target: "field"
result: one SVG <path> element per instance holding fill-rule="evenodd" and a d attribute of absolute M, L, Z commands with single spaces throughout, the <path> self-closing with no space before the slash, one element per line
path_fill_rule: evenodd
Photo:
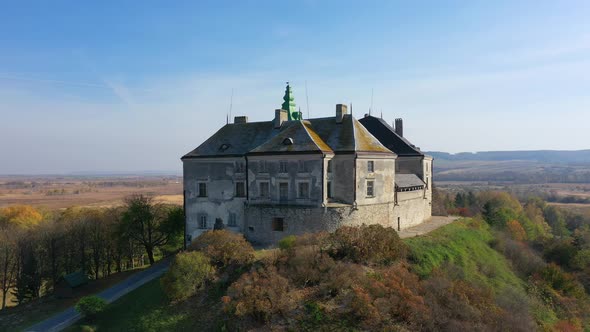
<path fill-rule="evenodd" d="M 61 209 L 73 206 L 98 207 L 108 207 L 120 205 L 125 197 L 137 193 L 153 195 L 159 202 L 181 205 L 183 200 L 182 195 L 182 177 L 178 176 L 111 176 L 107 177 L 89 176 L 0 176 L 0 208 L 18 204 L 31 205 L 35 207 L 50 210 Z"/>

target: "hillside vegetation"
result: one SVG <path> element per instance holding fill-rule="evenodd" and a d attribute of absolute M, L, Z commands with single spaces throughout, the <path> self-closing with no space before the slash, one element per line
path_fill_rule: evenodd
<path fill-rule="evenodd" d="M 363 331 L 369 330 L 402 331 L 451 331 L 474 330 L 497 331 L 588 331 L 590 327 L 590 303 L 588 293 L 590 286 L 590 228 L 585 218 L 565 213 L 535 198 L 523 203 L 506 193 L 486 192 L 478 194 L 461 195 L 450 209 L 469 216 L 423 236 L 400 240 L 395 231 L 381 226 L 343 227 L 333 234 L 323 233 L 284 237 L 277 249 L 256 252 L 241 236 L 224 231 L 211 231 L 196 240 L 191 250 L 180 254 L 160 283 L 153 282 L 115 303 L 86 328 L 99 330 L 156 331 L 205 330 L 222 331 L 246 330 Z M 179 293 L 178 286 L 188 282 L 192 286 Z"/>

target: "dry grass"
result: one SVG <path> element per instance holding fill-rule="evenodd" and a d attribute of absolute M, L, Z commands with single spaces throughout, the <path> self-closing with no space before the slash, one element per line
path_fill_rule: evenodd
<path fill-rule="evenodd" d="M 22 204 L 49 210 L 61 209 L 73 206 L 96 207 L 109 207 L 121 205 L 125 197 L 137 193 L 154 195 L 157 202 L 182 205 L 182 178 L 175 176 L 150 176 L 148 177 L 15 177 L 0 177 L 0 207 Z"/>

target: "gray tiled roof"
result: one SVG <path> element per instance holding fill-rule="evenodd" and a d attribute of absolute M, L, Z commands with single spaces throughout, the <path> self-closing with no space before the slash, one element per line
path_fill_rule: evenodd
<path fill-rule="evenodd" d="M 425 184 L 417 175 L 413 174 L 395 174 L 395 184 L 397 188 L 407 188 L 411 187 L 424 186 Z"/>
<path fill-rule="evenodd" d="M 234 124 L 227 124 L 220 129 L 213 135 L 198 147 L 181 158 L 189 158 L 227 156 L 240 156 L 245 154 L 265 142 L 272 137 L 279 133 L 279 130 L 274 130 L 272 121 L 257 122 Z M 225 149 L 221 148 L 225 143 L 228 147 Z"/>
<path fill-rule="evenodd" d="M 249 152 L 251 154 L 287 153 L 292 152 L 332 152 L 329 146 L 318 137 L 309 126 L 309 121 L 291 121 L 285 123 L 282 127 L 280 133 L 276 135 L 264 143 Z M 292 140 L 292 144 L 285 144 L 285 140 L 290 139 Z"/>
<path fill-rule="evenodd" d="M 358 121 L 368 130 L 385 146 L 399 156 L 423 156 L 424 154 L 406 139 L 395 132 L 394 128 L 389 125 L 385 120 L 371 116 L 366 116 Z"/>
<path fill-rule="evenodd" d="M 394 154 L 375 137 L 358 121 L 350 115 L 345 115 L 341 124 L 337 123 L 334 117 L 312 119 L 301 121 L 290 121 L 283 124 L 280 129 L 275 129 L 272 121 L 237 124 L 227 124 L 194 150 L 185 155 L 181 159 L 190 158 L 236 156 L 242 156 L 248 153 L 259 154 L 264 154 L 298 152 L 312 152 L 317 151 L 341 153 L 346 152 L 360 152 Z M 293 145 L 283 145 L 285 138 L 293 138 Z"/>

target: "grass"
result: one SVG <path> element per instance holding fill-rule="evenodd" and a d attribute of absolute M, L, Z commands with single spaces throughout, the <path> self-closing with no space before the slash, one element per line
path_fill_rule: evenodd
<path fill-rule="evenodd" d="M 415 272 L 423 278 L 429 277 L 436 268 L 446 269 L 453 264 L 466 280 L 489 287 L 498 293 L 507 286 L 516 288 L 524 291 L 524 283 L 512 270 L 510 264 L 505 257 L 490 247 L 489 243 L 493 240 L 493 236 L 487 224 L 481 220 L 471 219 L 463 219 L 440 228 L 426 235 L 403 240 L 410 248 L 410 261 Z"/>
<path fill-rule="evenodd" d="M 28 303 L 0 310 L 0 331 L 21 331 L 26 328 L 68 308 L 76 303 L 78 299 L 84 296 L 97 293 L 121 281 L 133 274 L 142 270 L 144 267 L 113 274 L 108 277 L 94 281 L 93 280 L 87 285 L 80 288 L 75 291 L 73 298 L 62 298 L 64 299 L 55 298 L 51 295 L 45 296 Z"/>
<path fill-rule="evenodd" d="M 188 314 L 181 312 L 177 312 L 171 307 L 162 290 L 158 278 L 133 291 L 120 299 L 109 305 L 103 313 L 99 314 L 94 323 L 90 322 L 82 321 L 78 324 L 71 327 L 65 331 L 79 331 L 88 330 L 88 327 L 95 330 L 102 331 L 176 331 L 189 330 Z"/>

